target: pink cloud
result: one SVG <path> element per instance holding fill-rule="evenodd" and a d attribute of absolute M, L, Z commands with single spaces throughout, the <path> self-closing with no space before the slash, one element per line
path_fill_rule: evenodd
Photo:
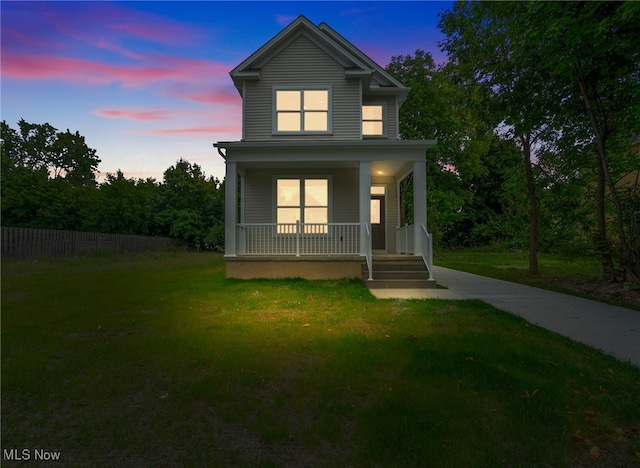
<path fill-rule="evenodd" d="M 178 87 L 174 87 L 168 91 L 170 95 L 191 101 L 217 105 L 241 105 L 241 100 L 240 96 L 235 89 L 217 89 L 210 87 L 205 88 L 207 89 L 187 90 Z"/>
<path fill-rule="evenodd" d="M 146 109 L 133 110 L 129 109 L 97 109 L 94 113 L 99 116 L 109 118 L 122 118 L 137 121 L 152 121 L 165 120 L 170 118 L 170 112 L 166 110 L 150 108 Z"/>
<path fill-rule="evenodd" d="M 144 65 L 121 65 L 93 62 L 88 60 L 57 56 L 47 56 L 10 53 L 3 53 L 2 64 L 2 76 L 21 79 L 42 80 L 54 79 L 77 83 L 110 84 L 119 83 L 124 87 L 136 87 L 147 86 L 156 82 L 165 81 L 191 82 L 195 79 L 199 80 L 210 79 L 216 75 L 228 72 L 228 67 L 215 62 L 168 57 L 154 64 Z"/>
<path fill-rule="evenodd" d="M 220 74 L 224 75 L 225 79 L 228 79 L 228 73 L 233 67 L 222 63 L 198 59 L 193 59 L 175 56 L 159 56 L 154 59 L 170 68 L 184 69 L 184 75 L 192 78 L 190 81 L 194 78 L 198 78 L 209 83 L 212 77 L 212 76 Z"/>
<path fill-rule="evenodd" d="M 167 129 L 145 130 L 136 133 L 139 133 L 148 135 L 171 136 L 178 136 L 213 135 L 219 133 L 232 133 L 241 134 L 241 127 L 237 125 L 235 126 L 199 126 Z"/>

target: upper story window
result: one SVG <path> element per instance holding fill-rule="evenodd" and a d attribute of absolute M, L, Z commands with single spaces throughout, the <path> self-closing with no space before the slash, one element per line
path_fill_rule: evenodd
<path fill-rule="evenodd" d="M 275 89 L 275 104 L 274 133 L 327 133 L 331 132 L 330 117 L 330 100 L 331 96 L 330 89 L 289 89 Z"/>
<path fill-rule="evenodd" d="M 384 117 L 384 105 L 362 105 L 362 132 L 363 136 L 385 136 Z"/>

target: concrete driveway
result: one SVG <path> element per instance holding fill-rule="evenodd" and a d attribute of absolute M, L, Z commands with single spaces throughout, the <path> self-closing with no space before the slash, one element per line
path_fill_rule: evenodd
<path fill-rule="evenodd" d="M 453 299 L 479 299 L 500 309 L 521 317 L 532 323 L 603 351 L 624 361 L 628 361 L 640 367 L 640 311 L 605 304 L 600 302 L 458 271 L 434 266 L 434 277 L 438 283 L 450 289 L 412 290 L 390 289 L 371 290 L 378 298 L 426 299 L 430 298 Z"/>

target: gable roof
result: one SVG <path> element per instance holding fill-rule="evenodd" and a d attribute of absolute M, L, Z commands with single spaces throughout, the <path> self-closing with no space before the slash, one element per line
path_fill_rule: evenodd
<path fill-rule="evenodd" d="M 384 92 L 386 94 L 398 94 L 403 102 L 410 89 L 406 87 L 392 76 L 360 50 L 331 28 L 325 23 L 316 26 L 305 17 L 301 15 L 232 70 L 230 74 L 238 91 L 242 94 L 242 81 L 247 80 L 258 80 L 260 76 L 260 69 L 268 62 L 297 38 L 303 35 L 344 67 L 346 78 L 362 78 L 366 93 Z"/>

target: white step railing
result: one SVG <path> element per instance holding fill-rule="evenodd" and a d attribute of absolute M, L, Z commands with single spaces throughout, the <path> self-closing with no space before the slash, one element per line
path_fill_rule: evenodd
<path fill-rule="evenodd" d="M 361 226 L 357 223 L 326 223 L 322 224 L 310 223 L 295 223 L 287 224 L 265 223 L 245 223 L 237 225 L 237 247 L 238 255 L 293 255 L 297 256 L 310 255 L 360 255 L 359 239 Z"/>
<path fill-rule="evenodd" d="M 365 254 L 368 271 L 368 276 L 367 281 L 373 281 L 373 277 L 372 254 L 372 238 L 370 226 L 369 224 L 366 224 L 366 243 Z"/>
<path fill-rule="evenodd" d="M 427 267 L 429 275 L 429 280 L 433 280 L 433 260 L 432 239 L 432 235 L 428 233 L 426 228 L 424 224 L 421 224 L 420 235 L 422 247 L 421 252 L 422 257 L 424 262 Z"/>

